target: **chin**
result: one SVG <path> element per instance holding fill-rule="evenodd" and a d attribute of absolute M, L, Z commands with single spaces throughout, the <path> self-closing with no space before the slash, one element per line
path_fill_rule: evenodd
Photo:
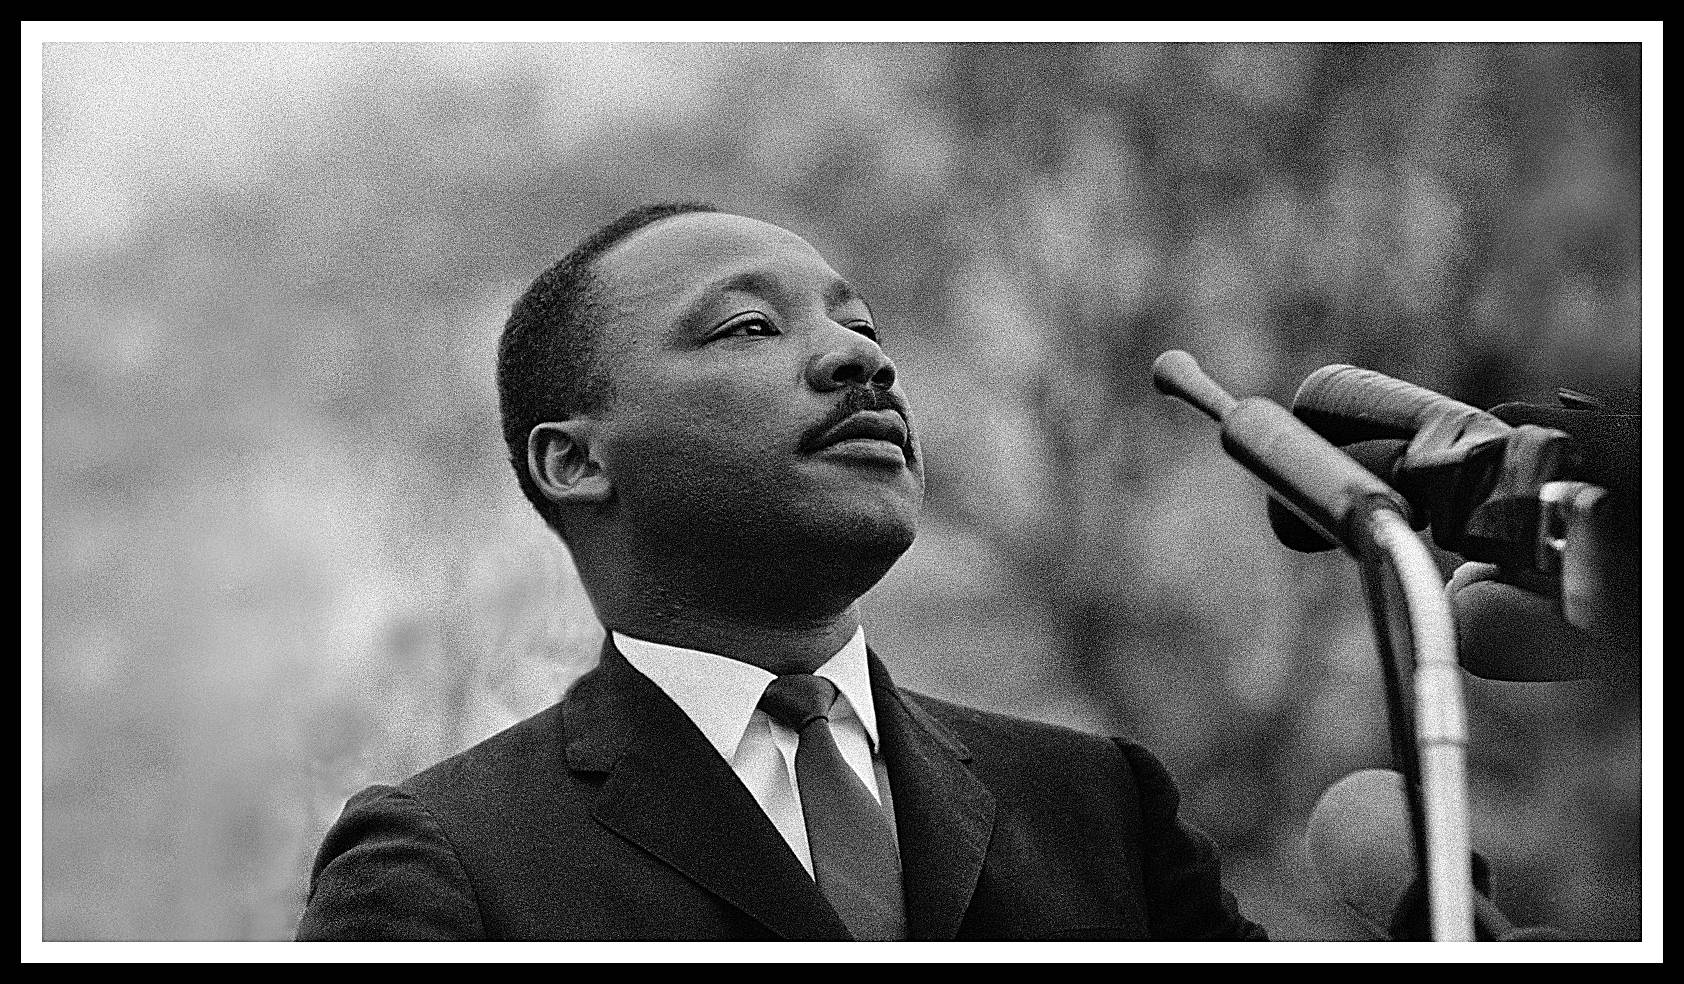
<path fill-rule="evenodd" d="M 869 508 L 829 511 L 813 516 L 804 525 L 809 532 L 806 538 L 816 550 L 858 558 L 862 563 L 882 565 L 878 577 L 912 545 L 917 533 L 918 510 L 915 504 L 879 501 Z"/>
<path fill-rule="evenodd" d="M 846 523 L 837 523 L 833 521 L 810 533 L 804 542 L 788 544 L 783 558 L 788 568 L 786 579 L 791 582 L 805 580 L 813 587 L 822 586 L 829 591 L 852 600 L 862 596 L 880 581 L 913 543 L 917 531 L 916 520 L 886 521 L 881 517 Z"/>

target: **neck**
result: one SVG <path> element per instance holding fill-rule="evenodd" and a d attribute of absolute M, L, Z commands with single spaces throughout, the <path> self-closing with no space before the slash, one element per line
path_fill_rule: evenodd
<path fill-rule="evenodd" d="M 811 673 L 837 653 L 859 629 L 857 606 L 850 605 L 846 610 L 828 618 L 776 624 L 747 620 L 728 614 L 696 610 L 671 610 L 641 616 L 625 610 L 603 619 L 608 628 L 640 639 L 717 654 L 757 666 L 774 674 Z"/>
<path fill-rule="evenodd" d="M 778 674 L 813 671 L 838 652 L 860 627 L 857 600 L 892 565 L 893 557 L 871 563 L 854 552 L 787 549 L 783 551 L 728 549 L 667 541 L 659 548 L 605 539 L 581 540 L 574 551 L 575 561 L 599 618 L 608 629 L 651 641 L 710 652 L 754 665 Z"/>

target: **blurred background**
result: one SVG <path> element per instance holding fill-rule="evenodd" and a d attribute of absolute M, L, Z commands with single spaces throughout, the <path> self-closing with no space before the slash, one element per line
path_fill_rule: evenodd
<path fill-rule="evenodd" d="M 1325 363 L 1353 362 L 1486 406 L 1572 387 L 1635 406 L 1640 384 L 1640 48 L 1635 44 L 46 44 L 43 85 L 43 914 L 47 940 L 265 940 L 293 934 L 315 848 L 349 795 L 370 782 L 397 780 L 551 704 L 595 661 L 600 634 L 564 550 L 522 499 L 503 454 L 492 381 L 494 344 L 510 304 L 539 272 L 619 211 L 654 200 L 698 197 L 800 232 L 870 298 L 924 429 L 930 495 L 918 543 L 865 602 L 869 636 L 904 686 L 989 708 L 1138 738 L 1160 754 L 1183 787 L 1185 816 L 1216 838 L 1241 907 L 1283 940 L 1362 940 L 1371 934 L 1329 900 L 1304 857 L 1303 824 L 1322 789 L 1352 769 L 1389 764 L 1380 678 L 1355 569 L 1339 556 L 1289 554 L 1268 533 L 1261 487 L 1221 453 L 1214 424 L 1151 389 L 1148 366 L 1163 349 L 1188 348 L 1231 392 L 1289 401 L 1302 377 Z M 1492 860 L 1497 898 L 1513 918 L 1627 940 L 1639 935 L 1640 709 L 1635 695 L 1586 684 L 1490 684 L 1468 678 L 1475 843 Z"/>

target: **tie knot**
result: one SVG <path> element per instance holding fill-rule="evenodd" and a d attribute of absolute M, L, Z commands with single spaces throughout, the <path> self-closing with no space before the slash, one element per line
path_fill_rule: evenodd
<path fill-rule="evenodd" d="M 768 685 L 758 706 L 777 722 L 798 731 L 816 719 L 827 719 L 832 705 L 838 697 L 838 690 L 831 681 L 813 674 L 787 674 L 776 678 Z"/>

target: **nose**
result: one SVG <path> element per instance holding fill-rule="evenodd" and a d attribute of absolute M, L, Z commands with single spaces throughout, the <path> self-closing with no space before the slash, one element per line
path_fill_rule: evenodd
<path fill-rule="evenodd" d="M 892 388 L 896 379 L 896 367 L 875 341 L 854 330 L 843 328 L 839 338 L 809 360 L 806 369 L 807 382 L 817 391 L 828 392 L 851 386 L 869 386 L 885 390 Z"/>

